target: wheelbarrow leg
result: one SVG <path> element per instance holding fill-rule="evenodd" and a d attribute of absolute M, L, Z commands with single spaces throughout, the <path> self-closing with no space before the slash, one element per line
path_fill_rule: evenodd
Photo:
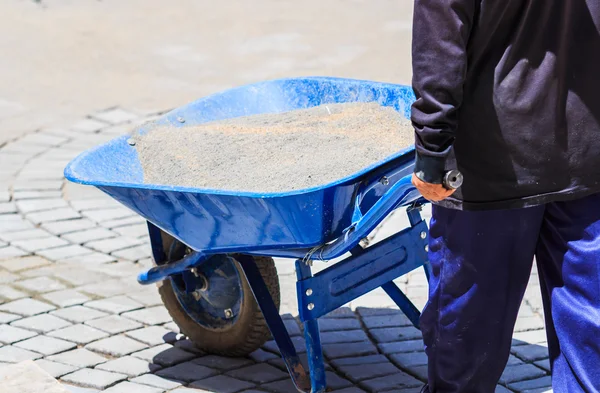
<path fill-rule="evenodd" d="M 308 361 L 311 379 L 311 393 L 322 393 L 326 391 L 326 375 L 318 322 L 318 319 L 312 319 L 304 321 L 304 333 L 307 349 Z M 296 260 L 296 267 L 297 280 L 300 281 L 312 277 L 312 273 L 310 268 L 306 263 L 301 260 Z M 298 302 L 302 306 L 303 302 Z"/>
<path fill-rule="evenodd" d="M 283 360 L 286 366 L 294 384 L 299 391 L 305 393 L 309 393 L 311 387 L 310 378 L 300 360 L 293 344 L 276 306 L 258 269 L 252 257 L 244 255 L 237 255 L 236 258 L 239 262 L 245 275 L 256 300 L 262 312 L 271 333 L 280 351 Z"/>
<path fill-rule="evenodd" d="M 396 303 L 401 310 L 409 319 L 416 328 L 420 329 L 419 323 L 420 315 L 420 311 L 416 307 L 398 287 L 394 282 L 389 282 L 382 285 L 383 290 L 387 293 L 390 298 Z"/>

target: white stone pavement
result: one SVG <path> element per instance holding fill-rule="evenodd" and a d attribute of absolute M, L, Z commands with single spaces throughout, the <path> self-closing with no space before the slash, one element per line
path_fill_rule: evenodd
<path fill-rule="evenodd" d="M 286 393 L 294 391 L 273 343 L 269 342 L 247 358 L 229 359 L 201 354 L 179 331 L 162 305 L 155 287 L 141 287 L 136 281 L 137 273 L 151 264 L 145 223 L 142 219 L 95 189 L 66 182 L 61 174 L 64 166 L 81 151 L 120 135 L 158 113 L 140 113 L 116 107 L 95 113 L 65 127 L 43 129 L 2 146 L 0 154 L 0 364 L 32 359 L 75 393 L 105 392 L 110 393 L 213 392 L 217 393 L 254 392 Z M 321 327 L 331 390 L 342 393 L 367 392 L 418 392 L 425 378 L 426 362 L 419 331 L 413 328 L 382 291 L 374 291 L 321 321 Z M 496 392 L 544 392 L 550 390 L 549 364 L 542 318 L 538 277 L 533 273 L 516 327 L 511 358 Z M 301 334 L 296 314 L 293 261 L 277 260 L 282 290 L 282 312 L 289 330 L 295 338 Z M 424 274 L 419 271 L 396 281 L 420 308 L 426 302 L 427 290 Z M 381 238 L 403 224 L 402 215 L 394 215 L 376 235 Z"/>

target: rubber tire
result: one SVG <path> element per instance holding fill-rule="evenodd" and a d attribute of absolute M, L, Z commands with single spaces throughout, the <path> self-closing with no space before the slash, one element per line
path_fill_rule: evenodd
<path fill-rule="evenodd" d="M 232 327 L 219 331 L 207 329 L 190 318 L 180 304 L 173 290 L 171 280 L 167 279 L 158 284 L 159 293 L 163 302 L 169 313 L 184 335 L 188 337 L 198 348 L 206 353 L 230 357 L 243 357 L 255 351 L 272 337 L 265 320 L 239 264 L 236 260 L 236 267 L 241 277 L 242 289 L 244 296 L 244 301 L 240 308 L 240 314 L 236 322 Z M 280 305 L 280 287 L 276 268 L 272 258 L 254 256 L 254 260 L 278 309 Z"/>

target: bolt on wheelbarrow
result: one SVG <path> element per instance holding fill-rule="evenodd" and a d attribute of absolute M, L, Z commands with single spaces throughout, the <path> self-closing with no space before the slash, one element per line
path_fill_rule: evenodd
<path fill-rule="evenodd" d="M 423 265 L 428 273 L 427 257 L 428 227 L 418 212 L 424 202 L 410 181 L 414 165 L 414 148 L 403 150 L 350 176 L 322 186 L 292 192 L 276 193 L 235 192 L 144 183 L 142 168 L 135 149 L 125 135 L 81 154 L 66 167 L 64 176 L 71 181 L 95 186 L 147 219 L 155 266 L 139 275 L 138 280 L 142 285 L 157 283 L 163 302 L 181 331 L 205 352 L 229 356 L 244 356 L 256 350 L 272 336 L 295 385 L 300 392 L 322 393 L 326 390 L 325 368 L 319 333 L 318 318 L 381 286 L 415 326 L 419 326 L 419 311 L 392 281 Z M 337 78 L 292 78 L 265 82 L 232 89 L 192 102 L 140 127 L 137 131 L 143 133 L 160 126 L 180 127 L 253 114 L 274 113 L 332 103 L 375 101 L 408 116 L 414 97 L 411 89 L 407 86 Z M 309 371 L 302 364 L 279 313 L 279 285 L 273 257 L 296 259 L 298 314 L 304 325 Z M 360 244 L 390 213 L 400 207 L 406 207 L 409 225 L 388 238 L 366 248 Z M 328 261 L 343 258 L 315 275 L 311 272 L 312 261 Z"/>

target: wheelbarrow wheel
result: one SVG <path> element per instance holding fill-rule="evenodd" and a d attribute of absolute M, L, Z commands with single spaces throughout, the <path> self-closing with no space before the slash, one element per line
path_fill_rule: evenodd
<path fill-rule="evenodd" d="M 186 293 L 181 278 L 174 277 L 158 284 L 160 296 L 169 313 L 184 335 L 188 337 L 200 350 L 212 354 L 233 357 L 246 356 L 262 346 L 271 336 L 263 316 L 240 266 L 234 255 L 213 257 L 198 269 L 197 276 L 201 280 L 206 281 L 207 290 L 195 296 Z M 276 267 L 272 258 L 254 256 L 254 260 L 277 307 L 280 305 L 280 290 Z M 188 251 L 186 246 L 174 239 L 167 260 L 178 260 Z M 217 288 L 210 288 L 213 283 Z M 215 296 L 211 298 L 211 290 Z"/>

